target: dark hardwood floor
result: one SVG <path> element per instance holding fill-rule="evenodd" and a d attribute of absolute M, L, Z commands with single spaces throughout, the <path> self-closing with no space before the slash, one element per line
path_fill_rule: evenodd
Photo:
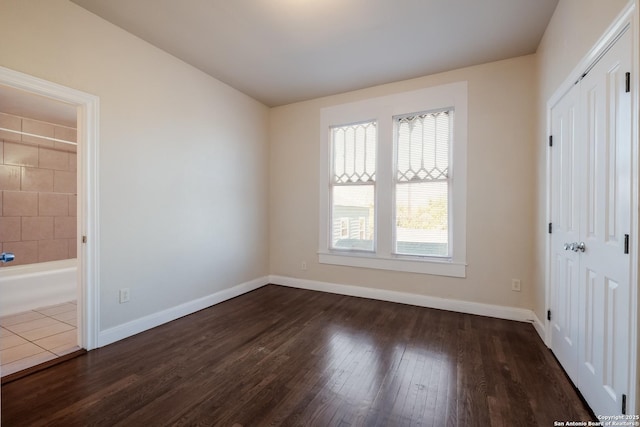
<path fill-rule="evenodd" d="M 1 386 L 2 426 L 161 426 L 165 425 L 268 426 L 552 426 L 554 421 L 591 420 L 588 412 L 552 355 L 529 324 L 270 285 L 250 293 Z"/>

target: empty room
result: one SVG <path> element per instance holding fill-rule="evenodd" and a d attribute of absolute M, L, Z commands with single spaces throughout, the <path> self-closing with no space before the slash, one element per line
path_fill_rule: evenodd
<path fill-rule="evenodd" d="M 0 415 L 2 426 L 159 426 L 163 425 L 260 426 L 502 426 L 639 425 L 638 284 L 640 3 L 635 0 L 0 0 Z"/>

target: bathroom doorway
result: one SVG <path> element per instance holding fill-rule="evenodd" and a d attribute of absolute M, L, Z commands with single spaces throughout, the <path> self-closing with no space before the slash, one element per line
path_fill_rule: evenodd
<path fill-rule="evenodd" d="M 0 206 L 0 252 L 5 262 L 0 268 L 0 353 L 3 362 L 0 370 L 3 380 L 16 372 L 57 359 L 81 349 L 91 350 L 97 346 L 98 291 L 97 162 L 97 143 L 98 101 L 97 97 L 11 70 L 0 67 Z"/>
<path fill-rule="evenodd" d="M 72 353 L 79 350 L 77 335 L 77 114 L 75 106 L 0 84 L 0 295 L 0 360 L 3 378 L 32 367 Z"/>

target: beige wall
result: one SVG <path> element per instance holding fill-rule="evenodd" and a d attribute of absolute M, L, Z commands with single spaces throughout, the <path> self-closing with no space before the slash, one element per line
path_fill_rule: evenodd
<path fill-rule="evenodd" d="M 15 253 L 15 260 L 6 264 L 0 264 L 0 268 L 42 262 L 76 258 L 76 182 L 76 146 L 6 131 L 0 131 L 0 251 Z M 76 129 L 7 114 L 0 113 L 0 127 L 26 133 L 76 142 Z"/>
<path fill-rule="evenodd" d="M 627 4 L 628 0 L 561 0 L 548 26 L 537 51 L 539 84 L 540 89 L 537 108 L 536 147 L 535 159 L 537 172 L 535 262 L 534 279 L 536 291 L 533 308 L 538 317 L 542 320 L 546 311 L 545 302 L 545 244 L 547 236 L 544 231 L 548 220 L 546 213 L 546 168 L 547 132 L 546 128 L 547 102 L 559 87 L 602 35 L 608 27 Z"/>
<path fill-rule="evenodd" d="M 526 56 L 512 59 L 280 107 L 271 110 L 270 149 L 271 160 L 270 221 L 270 270 L 272 274 L 340 284 L 345 284 L 508 306 L 530 308 L 534 294 L 532 276 L 534 208 L 535 166 L 533 162 L 536 94 L 535 56 Z M 327 106 L 436 85 L 467 80 L 469 109 L 468 137 L 467 278 L 463 279 L 318 264 L 318 249 L 320 108 Z M 511 291 L 511 278 L 522 279 L 522 293 Z M 301 261 L 307 261 L 308 270 L 301 271 Z"/>
<path fill-rule="evenodd" d="M 263 105 L 66 0 L 1 0 L 0 10 L 0 65 L 99 96 L 100 104 L 99 176 L 100 182 L 100 330 L 152 314 L 268 274 L 268 146 L 267 141 L 268 109 Z M 118 289 L 127 287 L 131 289 L 131 301 L 126 304 L 118 304 Z"/>
<path fill-rule="evenodd" d="M 101 315 L 101 330 L 198 298 L 269 273 L 278 275 L 531 309 L 542 319 L 544 306 L 545 147 L 545 102 L 627 2 L 623 0 L 561 0 L 537 54 L 270 109 L 65 0 L 2 0 L 0 8 L 0 65 L 100 96 L 100 127 Z M 463 80 L 469 81 L 469 98 L 467 279 L 462 279 L 317 264 L 320 107 Z M 131 303 L 117 305 L 117 290 L 131 287 Z M 522 293 L 511 292 L 511 278 L 522 279 Z M 300 262 L 307 261 L 308 270 L 301 271 Z"/>

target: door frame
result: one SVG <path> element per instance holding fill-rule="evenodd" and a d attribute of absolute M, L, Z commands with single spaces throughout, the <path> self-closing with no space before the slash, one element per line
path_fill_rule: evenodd
<path fill-rule="evenodd" d="M 77 110 L 78 154 L 77 176 L 78 200 L 77 212 L 78 260 L 78 345 L 82 348 L 89 350 L 96 348 L 99 329 L 99 204 L 98 165 L 99 121 L 99 97 L 0 66 L 0 84 L 76 106 Z M 86 243 L 81 242 L 86 235 Z"/>
<path fill-rule="evenodd" d="M 631 260 L 630 282 L 631 302 L 630 313 L 631 317 L 630 333 L 631 337 L 629 359 L 629 375 L 631 379 L 629 386 L 629 394 L 627 414 L 635 414 L 640 405 L 637 400 L 638 372 L 638 353 L 637 349 L 638 337 L 638 289 L 639 237 L 639 204 L 640 192 L 639 169 L 640 158 L 638 125 L 639 115 L 638 67 L 639 63 L 638 4 L 640 0 L 631 0 L 587 54 L 572 71 L 547 102 L 546 107 L 546 127 L 547 135 L 551 135 L 551 110 L 570 89 L 607 51 L 610 46 L 616 42 L 626 28 L 632 35 L 631 81 L 632 103 L 632 131 L 631 188 L 632 192 L 631 205 Z M 552 260 L 551 241 L 551 234 L 545 232 L 545 310 L 549 309 L 551 301 L 551 264 Z M 551 192 L 552 157 L 550 147 L 547 147 L 546 160 L 546 214 L 547 222 L 551 222 L 552 203 Z M 551 331 L 550 322 L 545 320 L 545 343 L 550 349 L 551 343 Z"/>

